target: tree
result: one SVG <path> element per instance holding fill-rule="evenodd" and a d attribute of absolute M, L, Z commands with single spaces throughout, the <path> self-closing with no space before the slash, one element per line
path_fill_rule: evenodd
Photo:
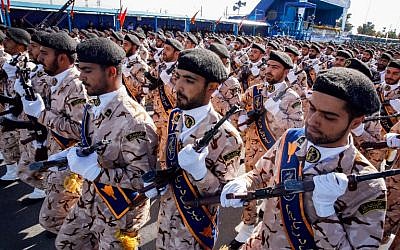
<path fill-rule="evenodd" d="M 389 31 L 387 35 L 389 37 L 387 38 L 392 38 L 393 39 L 397 38 L 396 31 L 394 30 L 390 30 L 392 31 Z"/>
<path fill-rule="evenodd" d="M 358 27 L 357 30 L 358 34 L 368 35 L 371 36 L 375 36 L 376 32 L 375 30 L 375 26 L 372 22 L 368 22 L 364 24 L 363 25 Z"/>
<path fill-rule="evenodd" d="M 345 27 L 344 31 L 347 32 L 351 31 L 354 26 L 349 22 L 349 18 L 350 19 L 352 14 L 350 13 L 347 14 L 347 15 Z M 341 27 L 342 25 L 343 20 L 342 17 L 338 19 L 336 23 L 336 27 Z"/>

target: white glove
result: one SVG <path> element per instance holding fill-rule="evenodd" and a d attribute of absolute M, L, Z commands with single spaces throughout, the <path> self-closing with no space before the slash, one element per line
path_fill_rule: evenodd
<path fill-rule="evenodd" d="M 25 92 L 26 93 L 24 88 L 23 87 L 21 82 L 20 79 L 16 79 L 16 80 L 14 84 L 14 89 L 21 97 L 25 96 Z M 29 81 L 26 83 L 28 86 L 32 86 L 31 80 L 27 80 Z"/>
<path fill-rule="evenodd" d="M 68 163 L 69 166 L 71 171 L 80 175 L 84 178 L 90 181 L 94 181 L 100 173 L 101 168 L 100 167 L 97 161 L 98 157 L 97 151 L 89 155 L 84 157 L 80 157 L 76 154 L 77 148 L 78 147 L 72 147 L 69 151 L 67 155 Z"/>
<path fill-rule="evenodd" d="M 343 173 L 328 173 L 330 174 L 314 176 L 313 179 L 315 187 L 313 193 L 312 199 L 316 212 L 319 217 L 327 217 L 335 213 L 334 204 L 338 197 L 342 196 L 345 192 L 348 185 L 348 181 L 347 176 Z"/>
<path fill-rule="evenodd" d="M 230 193 L 243 193 L 247 192 L 247 188 L 245 180 L 241 179 L 234 179 L 226 184 L 221 192 L 220 201 L 222 207 L 232 207 L 236 208 L 238 207 L 242 207 L 244 203 L 244 201 L 239 199 L 228 199 L 227 200 L 226 195 Z"/>
<path fill-rule="evenodd" d="M 32 146 L 36 149 L 39 149 L 47 146 L 47 140 L 46 140 L 43 142 L 38 142 L 37 140 L 33 140 L 32 142 Z"/>
<path fill-rule="evenodd" d="M 148 94 L 149 92 L 149 88 L 147 87 L 143 87 L 142 90 L 144 94 Z"/>
<path fill-rule="evenodd" d="M 255 77 L 259 75 L 260 71 L 260 69 L 256 66 L 255 66 L 251 68 L 251 72 L 254 77 L 255 75 Z"/>
<path fill-rule="evenodd" d="M 398 138 L 399 134 L 395 133 L 388 133 L 384 136 L 386 136 L 386 140 L 388 147 L 393 148 L 400 148 L 400 139 Z"/>
<path fill-rule="evenodd" d="M 163 195 L 167 192 L 168 188 L 168 185 L 158 189 L 156 188 L 155 187 L 146 192 L 145 191 L 145 196 L 150 199 L 152 199 L 158 196 L 162 196 Z M 144 182 L 144 187 L 146 187 L 154 183 L 152 182 Z"/>
<path fill-rule="evenodd" d="M 191 174 L 193 178 L 197 181 L 202 179 L 206 176 L 207 172 L 206 163 L 205 165 L 205 160 L 208 154 L 208 149 L 206 146 L 201 153 L 197 153 L 193 148 L 193 144 L 190 144 L 186 146 L 179 152 L 178 157 L 178 162 L 181 168 Z"/>
<path fill-rule="evenodd" d="M 393 109 L 397 110 L 395 111 L 399 113 L 400 111 L 400 100 L 398 99 L 392 99 L 394 100 L 390 100 L 389 102 Z"/>
<path fill-rule="evenodd" d="M 166 71 L 167 70 L 163 70 L 160 74 L 160 78 L 164 83 L 165 84 L 166 84 L 170 83 L 172 76 L 172 74 L 168 75 Z"/>
<path fill-rule="evenodd" d="M 126 77 L 128 77 L 132 74 L 130 72 L 131 68 L 128 68 L 127 65 L 123 65 L 122 68 L 122 74 Z"/>
<path fill-rule="evenodd" d="M 64 158 L 66 158 L 69 151 L 72 147 L 71 147 L 69 148 L 68 148 L 64 150 L 57 153 L 53 154 L 48 157 L 48 161 L 52 161 L 57 160 Z M 58 167 L 53 167 L 49 168 L 50 171 L 55 172 L 59 172 Z"/>
<path fill-rule="evenodd" d="M 43 110 L 45 109 L 45 105 L 43 100 L 41 96 L 40 95 L 36 93 L 35 95 L 36 99 L 35 101 L 29 101 L 24 98 L 21 98 L 23 105 L 23 109 L 26 114 L 32 116 L 36 118 L 38 118 Z"/>
<path fill-rule="evenodd" d="M 279 100 L 275 102 L 273 99 L 274 98 L 268 98 L 266 102 L 264 104 L 265 109 L 270 112 L 271 112 L 274 117 L 280 110 L 279 105 L 280 107 L 281 100 Z"/>
<path fill-rule="evenodd" d="M 8 63 L 5 63 L 2 68 L 3 68 L 3 69 L 6 73 L 8 77 L 8 78 L 12 78 L 16 77 L 16 75 L 17 67 L 12 65 Z"/>
<path fill-rule="evenodd" d="M 246 115 L 248 114 L 243 114 L 245 115 L 240 115 L 238 118 L 238 124 L 241 124 L 247 121 L 250 118 Z M 244 132 L 247 128 L 248 127 L 247 124 L 244 124 L 241 126 L 237 128 L 242 132 Z"/>
<path fill-rule="evenodd" d="M 290 71 L 287 75 L 288 80 L 290 84 L 294 83 L 297 79 L 297 77 L 294 72 L 295 71 Z"/>
<path fill-rule="evenodd" d="M 358 127 L 351 130 L 351 131 L 354 135 L 358 137 L 359 136 L 360 136 L 364 133 L 365 129 L 365 124 L 363 123 L 361 123 Z"/>
<path fill-rule="evenodd" d="M 311 90 L 307 90 L 305 93 L 306 98 L 309 99 L 312 95 L 313 91 Z"/>

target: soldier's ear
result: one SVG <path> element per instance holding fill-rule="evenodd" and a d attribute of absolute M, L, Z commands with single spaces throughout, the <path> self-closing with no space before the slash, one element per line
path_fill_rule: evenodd
<path fill-rule="evenodd" d="M 364 115 L 362 116 L 353 118 L 351 122 L 350 120 L 350 129 L 354 129 L 360 126 L 362 123 L 365 117 Z"/>
<path fill-rule="evenodd" d="M 207 92 L 212 93 L 210 94 L 214 93 L 214 91 L 218 89 L 219 83 L 215 82 L 209 82 L 207 86 Z"/>
<path fill-rule="evenodd" d="M 114 66 L 110 66 L 106 68 L 107 75 L 110 77 L 117 77 L 118 71 L 117 73 L 117 68 Z"/>

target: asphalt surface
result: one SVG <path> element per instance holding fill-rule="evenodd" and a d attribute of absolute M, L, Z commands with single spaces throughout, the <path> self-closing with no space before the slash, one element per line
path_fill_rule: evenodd
<path fill-rule="evenodd" d="M 51 250 L 55 249 L 54 244 L 54 238 L 48 238 L 46 232 L 38 223 L 38 218 L 41 205 L 41 202 L 29 205 L 24 205 L 20 201 L 34 189 L 29 186 L 19 181 L 17 181 L 7 186 L 0 186 L 0 250 L 20 250 L 24 249 Z M 219 249 L 221 245 L 229 243 L 235 235 L 234 228 L 240 221 L 241 209 L 221 209 L 221 224 L 219 228 L 219 237 L 215 249 Z M 157 235 L 156 221 L 157 217 L 159 204 L 158 200 L 152 201 L 151 215 L 151 219 L 147 225 L 141 230 L 142 241 L 142 245 L 141 249 L 146 250 L 155 249 L 155 239 Z M 5 167 L 0 167 L 0 177 L 5 173 Z"/>

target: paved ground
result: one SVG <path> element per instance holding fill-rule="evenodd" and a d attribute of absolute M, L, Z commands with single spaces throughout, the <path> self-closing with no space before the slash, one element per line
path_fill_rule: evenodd
<path fill-rule="evenodd" d="M 0 250 L 19 250 L 25 249 L 50 250 L 54 250 L 54 239 L 47 238 L 43 228 L 38 223 L 38 216 L 41 204 L 39 203 L 27 206 L 22 205 L 19 201 L 23 199 L 24 195 L 28 193 L 33 189 L 21 182 L 15 182 L 5 187 L 0 187 Z M 222 209 L 221 214 L 222 224 L 220 227 L 220 236 L 216 248 L 217 249 L 223 244 L 229 243 L 234 236 L 234 228 L 240 220 L 241 209 Z M 158 210 L 158 200 L 152 202 L 151 220 L 145 227 L 141 233 L 143 245 L 141 249 L 149 250 L 155 248 L 154 240 L 156 236 L 156 218 Z M 5 168 L 0 167 L 0 176 L 4 174 Z"/>

